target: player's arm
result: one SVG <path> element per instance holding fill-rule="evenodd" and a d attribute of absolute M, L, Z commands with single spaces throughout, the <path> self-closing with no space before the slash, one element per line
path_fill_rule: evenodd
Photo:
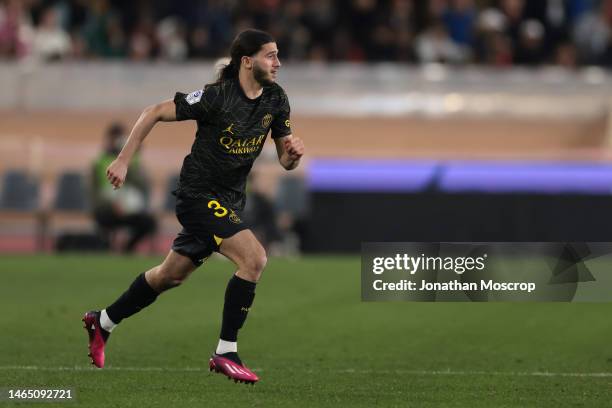
<path fill-rule="evenodd" d="M 176 108 L 174 100 L 168 100 L 154 105 L 152 105 L 144 109 L 134 126 L 126 142 L 118 156 L 109 166 L 106 171 L 107 177 L 111 184 L 116 188 L 120 188 L 125 180 L 130 162 L 133 156 L 140 146 L 143 141 L 157 122 L 162 121 L 168 122 L 176 120 Z"/>
<path fill-rule="evenodd" d="M 287 170 L 294 170 L 299 164 L 300 160 L 304 153 L 304 145 L 302 139 L 298 137 L 293 137 L 291 134 L 286 136 L 274 139 L 280 164 Z"/>

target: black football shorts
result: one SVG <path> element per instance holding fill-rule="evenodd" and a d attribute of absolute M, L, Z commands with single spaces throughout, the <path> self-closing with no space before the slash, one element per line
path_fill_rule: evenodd
<path fill-rule="evenodd" d="M 205 259 L 209 257 L 213 251 L 218 251 L 223 239 L 231 237 L 238 232 L 249 228 L 243 221 L 239 213 L 223 204 L 220 200 L 212 199 L 193 199 L 181 197 L 177 197 L 176 206 L 176 215 L 178 220 L 183 227 L 173 242 L 172 250 L 184 256 L 188 256 L 197 267 L 201 266 Z"/>

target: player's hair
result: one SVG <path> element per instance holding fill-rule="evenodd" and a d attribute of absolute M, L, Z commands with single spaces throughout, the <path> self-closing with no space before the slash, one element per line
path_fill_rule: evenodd
<path fill-rule="evenodd" d="M 230 49 L 230 62 L 221 69 L 220 69 L 217 80 L 214 84 L 216 84 L 226 79 L 237 78 L 240 68 L 241 60 L 243 56 L 252 56 L 259 52 L 262 46 L 267 43 L 275 42 L 274 38 L 268 33 L 260 30 L 252 29 L 248 29 L 239 33 L 232 42 Z"/>

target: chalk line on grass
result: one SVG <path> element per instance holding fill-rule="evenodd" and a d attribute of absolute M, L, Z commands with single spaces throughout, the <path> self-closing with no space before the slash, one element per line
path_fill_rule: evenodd
<path fill-rule="evenodd" d="M 598 377 L 603 378 L 612 377 L 612 372 L 561 372 L 539 371 L 495 371 L 445 370 L 413 370 L 395 369 L 387 370 L 365 369 L 355 369 L 351 368 L 332 370 L 319 369 L 297 370 L 286 367 L 287 372 L 321 373 L 344 374 L 387 374 L 410 375 L 437 376 L 506 376 L 511 377 L 515 376 L 520 377 Z M 47 366 L 25 365 L 16 365 L 12 366 L 0 366 L 0 371 L 122 371 L 145 372 L 209 372 L 209 367 L 140 367 L 118 366 L 108 366 L 101 370 L 90 366 Z M 260 369 L 254 368 L 253 371 L 264 372 L 264 369 Z"/>

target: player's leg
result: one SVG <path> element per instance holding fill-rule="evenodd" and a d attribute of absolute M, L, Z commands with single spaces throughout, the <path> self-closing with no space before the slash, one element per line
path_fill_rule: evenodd
<path fill-rule="evenodd" d="M 213 251 L 220 252 L 236 264 L 238 270 L 228 283 L 225 294 L 221 335 L 217 351 L 212 357 L 209 363 L 211 369 L 222 373 L 235 380 L 253 383 L 259 378 L 244 366 L 237 355 L 237 335 L 245 320 L 254 298 L 256 285 L 266 264 L 266 255 L 264 249 L 242 220 L 239 213 L 218 199 L 211 199 L 207 201 L 179 198 L 177 200 L 177 219 L 186 228 L 176 239 L 173 248 L 190 257 L 195 263 L 208 256 Z"/>
<path fill-rule="evenodd" d="M 171 250 L 162 264 L 155 268 L 148 270 L 145 274 L 146 280 L 151 287 L 159 293 L 178 286 L 184 282 L 199 265 L 195 265 L 190 258 L 175 251 Z"/>
<path fill-rule="evenodd" d="M 247 317 L 255 296 L 255 287 L 260 278 L 267 261 L 265 250 L 250 230 L 245 229 L 222 241 L 218 251 L 234 262 L 237 267 L 237 271 L 229 281 L 226 288 L 220 337 L 216 351 L 210 362 L 211 368 L 224 373 L 235 380 L 253 383 L 259 378 L 243 365 L 237 353 L 237 342 L 238 332 L 243 325 Z M 232 365 L 231 362 L 235 362 L 238 366 Z"/>
<path fill-rule="evenodd" d="M 93 311 L 86 313 L 83 319 L 89 336 L 89 349 L 93 364 L 100 368 L 104 367 L 104 350 L 106 342 L 112 330 L 124 319 L 131 316 L 153 303 L 159 294 L 169 289 L 179 285 L 198 267 L 190 258 L 171 250 L 164 262 L 139 275 L 125 292 L 111 305 L 99 312 Z"/>
<path fill-rule="evenodd" d="M 152 268 L 137 277 L 128 289 L 112 304 L 104 310 L 111 322 L 106 326 L 111 330 L 124 319 L 131 316 L 154 302 L 159 294 L 167 290 L 180 285 L 196 268 L 192 261 L 187 257 L 171 250 L 168 254 L 163 263 Z"/>
<path fill-rule="evenodd" d="M 243 326 L 254 299 L 256 285 L 260 278 L 267 261 L 265 250 L 250 230 L 246 229 L 239 232 L 233 236 L 222 241 L 219 251 L 236 265 L 237 270 L 228 283 L 226 288 L 220 339 L 225 342 L 234 344 L 222 346 L 217 352 L 237 351 L 236 343 L 239 329 Z"/>

